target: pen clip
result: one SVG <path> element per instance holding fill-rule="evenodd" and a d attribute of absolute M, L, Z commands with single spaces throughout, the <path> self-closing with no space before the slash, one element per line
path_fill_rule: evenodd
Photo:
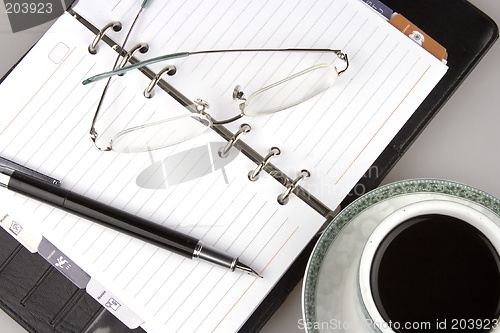
<path fill-rule="evenodd" d="M 15 162 L 9 160 L 2 157 L 0 157 L 0 166 L 2 166 L 10 168 L 14 170 L 14 171 L 18 171 L 31 176 L 38 179 L 58 187 L 62 184 L 60 181 L 56 179 L 21 165 Z"/>

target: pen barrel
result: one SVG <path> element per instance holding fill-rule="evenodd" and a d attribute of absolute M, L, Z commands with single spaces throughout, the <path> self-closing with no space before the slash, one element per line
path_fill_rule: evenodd
<path fill-rule="evenodd" d="M 22 194 L 37 200 L 57 207 L 68 212 L 131 236 L 178 254 L 188 258 L 192 258 L 195 249 L 199 240 L 190 236 L 140 217 L 62 188 L 58 187 L 35 178 L 18 172 L 13 172 L 10 176 L 8 188 Z"/>
<path fill-rule="evenodd" d="M 12 171 L 9 176 L 8 189 L 12 190 L 16 192 L 51 205 L 59 207 L 62 207 L 68 190 L 55 186 L 49 183 L 18 171 Z"/>
<path fill-rule="evenodd" d="M 105 226 L 160 247 L 189 258 L 193 257 L 192 256 L 198 240 L 190 236 L 183 234 L 154 222 L 139 217 L 129 213 L 104 204 L 72 192 L 69 192 L 66 198 L 63 209 L 68 212 L 78 215 Z"/>

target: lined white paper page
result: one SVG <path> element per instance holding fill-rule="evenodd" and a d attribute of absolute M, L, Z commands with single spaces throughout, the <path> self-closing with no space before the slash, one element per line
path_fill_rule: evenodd
<path fill-rule="evenodd" d="M 348 71 L 326 92 L 298 106 L 274 115 L 241 119 L 254 129 L 243 140 L 265 157 L 271 146 L 278 146 L 283 153 L 272 162 L 293 179 L 301 169 L 308 169 L 313 176 L 301 186 L 332 208 L 336 207 L 376 159 L 423 100 L 446 72 L 447 67 L 393 27 L 360 0 L 326 0 L 304 1 L 295 0 L 245 1 L 208 1 L 190 0 L 181 2 L 169 1 L 153 1 L 144 14 L 133 37 L 134 41 L 150 42 L 151 51 L 138 57 L 143 58 L 180 51 L 240 48 L 287 48 L 291 47 L 340 49 L 349 55 L 350 63 Z M 231 100 L 232 88 L 239 83 L 248 94 L 257 89 L 302 69 L 323 62 L 337 64 L 341 70 L 343 63 L 328 55 L 267 53 L 255 55 L 225 55 L 193 56 L 186 60 L 178 59 L 153 66 L 157 70 L 167 63 L 176 64 L 179 72 L 169 81 L 190 98 L 205 98 L 212 106 L 210 111 L 218 120 L 238 113 L 238 105 Z M 107 4 L 115 16 L 129 17 L 137 1 L 121 1 Z M 82 11 L 90 12 L 91 4 L 82 2 Z M 236 131 L 240 123 L 231 126 Z"/>
<path fill-rule="evenodd" d="M 228 271 L 205 263 L 186 259 L 127 236 L 19 195 L 8 194 L 37 218 L 37 225 L 42 234 L 116 296 L 119 304 L 128 307 L 144 320 L 149 332 L 234 332 L 243 324 L 324 222 L 324 218 L 295 196 L 286 207 L 277 204 L 277 197 L 285 188 L 265 174 L 256 182 L 249 182 L 247 173 L 256 166 L 235 149 L 226 160 L 219 158 L 216 151 L 225 143 L 213 131 L 176 146 L 151 153 L 123 154 L 96 151 L 87 135 L 103 83 L 83 87 L 81 80 L 111 67 L 114 61 L 114 52 L 101 44 L 97 55 L 90 55 L 86 50 L 93 36 L 86 28 L 66 13 L 37 44 L 0 86 L 0 98 L 4 104 L 0 126 L 0 155 L 61 180 L 63 187 L 201 239 L 208 245 L 236 257 L 262 274 L 263 279 Z M 159 90 L 153 99 L 144 99 L 142 92 L 148 81 L 142 74 L 135 72 L 113 80 L 100 118 L 96 127 L 104 144 L 119 130 L 169 115 L 185 112 L 172 98 Z"/>

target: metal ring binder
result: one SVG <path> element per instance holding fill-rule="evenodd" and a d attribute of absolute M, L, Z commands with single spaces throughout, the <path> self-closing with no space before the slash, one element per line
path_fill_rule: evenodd
<path fill-rule="evenodd" d="M 302 180 L 311 176 L 309 171 L 304 169 L 305 170 L 301 170 L 300 174 L 286 189 L 283 193 L 279 195 L 277 199 L 279 204 L 284 205 L 288 203 L 290 194 L 294 191 Z"/>
<path fill-rule="evenodd" d="M 167 74 L 171 76 L 175 74 L 176 72 L 176 67 L 172 65 L 169 65 L 162 69 L 151 81 L 148 86 L 144 91 L 144 96 L 147 98 L 152 98 L 153 96 L 153 90 L 154 88 L 165 74 Z"/>
<path fill-rule="evenodd" d="M 226 158 L 229 154 L 230 149 L 232 148 L 241 135 L 241 134 L 250 132 L 251 130 L 251 126 L 245 123 L 240 126 L 240 128 L 231 139 L 228 140 L 227 144 L 223 147 L 219 149 L 218 154 L 221 158 Z"/>
<path fill-rule="evenodd" d="M 123 68 L 129 61 L 137 51 L 138 51 L 143 54 L 147 52 L 149 49 L 149 45 L 146 43 L 138 43 L 128 51 L 117 68 Z M 124 76 L 124 73 L 121 73 L 120 76 Z"/>
<path fill-rule="evenodd" d="M 105 25 L 99 32 L 95 37 L 91 44 L 89 45 L 88 49 L 89 53 L 94 54 L 98 53 L 97 52 L 97 45 L 99 42 L 103 37 L 106 31 L 111 28 L 116 32 L 120 31 L 122 29 L 122 25 L 121 22 L 117 21 L 113 21 Z"/>
<path fill-rule="evenodd" d="M 281 151 L 278 147 L 272 147 L 267 155 L 259 164 L 256 168 L 248 173 L 248 177 L 250 181 L 256 181 L 259 177 L 260 172 L 264 169 L 265 166 L 269 163 L 270 159 L 276 156 L 280 155 Z"/>

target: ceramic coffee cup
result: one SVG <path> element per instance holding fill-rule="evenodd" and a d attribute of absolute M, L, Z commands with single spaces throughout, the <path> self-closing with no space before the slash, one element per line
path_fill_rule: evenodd
<path fill-rule="evenodd" d="M 410 204 L 396 210 L 379 223 L 369 237 L 362 250 L 358 272 L 358 291 L 366 321 L 374 332 L 392 333 L 399 332 L 500 332 L 500 324 L 498 320 L 500 312 L 500 227 L 493 221 L 472 207 L 451 201 L 437 200 L 429 200 Z"/>

